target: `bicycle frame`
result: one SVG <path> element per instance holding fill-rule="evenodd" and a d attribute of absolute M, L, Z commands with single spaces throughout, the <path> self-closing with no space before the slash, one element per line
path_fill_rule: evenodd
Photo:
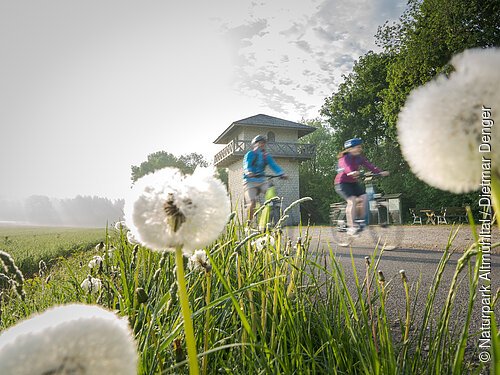
<path fill-rule="evenodd" d="M 277 200 L 273 200 L 265 206 L 262 211 L 259 220 L 259 228 L 266 228 L 267 223 L 271 223 L 276 221 L 275 212 L 279 207 Z M 276 188 L 273 183 L 269 180 L 270 185 L 266 193 L 264 198 L 266 202 L 278 196 Z"/>
<path fill-rule="evenodd" d="M 276 224 L 280 217 L 281 203 L 278 197 L 277 190 L 272 180 L 272 179 L 281 177 L 276 175 L 264 175 L 267 179 L 267 183 L 269 184 L 268 188 L 264 196 L 264 201 L 268 204 L 266 204 L 260 209 L 255 212 L 260 212 L 260 216 L 259 218 L 258 225 L 261 230 L 265 230 L 268 223 Z"/>
<path fill-rule="evenodd" d="M 377 192 L 373 179 L 379 176 L 375 174 L 366 174 L 363 180 L 367 196 L 364 220 L 360 219 L 358 221 L 364 221 L 367 225 L 375 243 L 385 247 L 386 250 L 393 250 L 398 246 L 402 238 L 402 227 L 395 224 L 394 220 L 391 220 L 387 201 L 381 199 L 382 195 Z M 340 246 L 349 246 L 355 238 L 347 233 L 345 204 L 337 203 L 331 205 L 331 211 L 330 216 L 333 227 L 333 235 L 336 243 Z M 372 205 L 376 207 L 377 217 L 376 223 L 372 220 Z"/>
<path fill-rule="evenodd" d="M 365 212 L 365 223 L 368 225 L 376 223 L 371 223 L 371 203 L 375 204 L 377 212 L 377 225 L 386 225 L 390 222 L 388 215 L 389 215 L 388 208 L 386 203 L 379 199 L 383 196 L 379 193 L 377 193 L 375 185 L 373 182 L 373 178 L 380 176 L 373 173 L 373 175 L 368 175 L 364 178 L 365 186 L 365 190 L 368 198 L 366 203 Z"/>

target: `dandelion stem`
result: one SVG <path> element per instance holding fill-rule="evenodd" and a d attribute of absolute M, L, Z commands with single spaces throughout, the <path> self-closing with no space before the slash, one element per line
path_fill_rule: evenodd
<path fill-rule="evenodd" d="M 204 352 L 207 353 L 209 349 L 209 334 L 211 326 L 211 318 L 210 309 L 207 309 L 205 315 L 205 321 L 204 344 Z M 205 293 L 206 297 L 205 298 L 206 306 L 210 305 L 211 297 L 211 272 L 205 272 L 206 289 Z M 208 358 L 207 354 L 205 354 L 202 361 L 202 373 L 207 375 L 208 363 Z"/>
<path fill-rule="evenodd" d="M 176 268 L 178 288 L 179 298 L 181 303 L 181 307 L 184 323 L 184 328 L 186 339 L 187 352 L 188 356 L 189 370 L 191 375 L 199 375 L 199 367 L 197 359 L 196 341 L 195 341 L 193 325 L 185 280 L 182 247 L 180 246 L 176 248 Z"/>
<path fill-rule="evenodd" d="M 370 271 L 370 260 L 368 256 L 365 257 L 366 273 L 365 279 L 367 290 L 367 299 L 369 310 L 369 315 L 371 324 L 372 332 L 372 336 L 376 352 L 378 353 L 379 351 L 377 341 L 375 322 L 373 318 L 373 311 L 371 297 L 370 288 L 371 284 Z"/>
<path fill-rule="evenodd" d="M 409 292 L 408 281 L 404 270 L 400 270 L 400 273 L 404 288 L 405 292 L 406 306 L 406 312 L 405 331 L 404 336 L 403 343 L 405 346 L 405 352 L 407 348 L 406 346 L 408 341 L 409 336 L 410 324 L 411 320 L 410 311 L 410 297 Z"/>

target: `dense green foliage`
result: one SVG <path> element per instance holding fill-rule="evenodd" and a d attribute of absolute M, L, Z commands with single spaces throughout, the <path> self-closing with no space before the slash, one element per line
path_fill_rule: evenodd
<path fill-rule="evenodd" d="M 332 178 L 335 174 L 336 156 L 332 151 L 337 147 L 333 144 L 334 140 L 331 134 L 331 129 L 318 120 L 314 121 L 309 121 L 307 125 L 316 127 L 318 129 L 301 139 L 304 143 L 316 144 L 316 156 L 314 159 L 304 162 L 300 166 L 300 195 L 312 197 L 312 201 L 305 202 L 301 204 L 301 212 L 304 222 L 310 221 L 314 223 L 324 223 L 328 222 L 328 213 L 332 198 L 335 194 L 332 182 Z"/>
<path fill-rule="evenodd" d="M 438 74 L 449 72 L 450 67 L 448 63 L 453 55 L 469 48 L 500 46 L 500 6 L 498 1 L 490 0 L 483 1 L 475 0 L 409 0 L 407 9 L 397 24 L 380 27 L 377 36 L 377 42 L 391 58 L 387 76 L 388 88 L 384 93 L 383 111 L 385 120 L 392 126 L 396 125 L 399 112 L 411 90 L 429 81 Z"/>
<path fill-rule="evenodd" d="M 376 37 L 377 43 L 383 48 L 381 53 L 368 52 L 356 62 L 351 73 L 344 77 L 344 81 L 332 95 L 326 99 L 321 111 L 323 123 L 315 133 L 303 138 L 305 142 L 318 144 L 317 159 L 302 165 L 301 194 L 315 198 L 313 219 L 317 222 L 325 222 L 328 218 L 328 203 L 342 200 L 330 187 L 336 163 L 331 156 L 342 150 L 343 141 L 352 137 L 362 137 L 365 142 L 365 154 L 376 165 L 391 172 L 391 176 L 380 182 L 380 188 L 385 193 L 403 193 L 403 213 L 407 214 L 409 207 L 428 207 L 437 208 L 449 206 L 477 205 L 476 193 L 458 195 L 432 188 L 414 176 L 401 154 L 396 131 L 398 115 L 410 92 L 415 88 L 427 82 L 439 74 L 445 74 L 450 71 L 449 60 L 455 54 L 472 47 L 500 46 L 500 6 L 497 1 L 433 0 L 410 0 L 407 9 L 398 22 L 381 26 Z M 316 183 L 322 185 L 315 188 Z M 309 207 L 308 214 L 313 210 Z"/>
<path fill-rule="evenodd" d="M 152 173 L 157 170 L 167 167 L 177 168 L 186 174 L 192 174 L 197 166 L 203 167 L 207 167 L 209 164 L 201 154 L 193 153 L 182 155 L 178 157 L 165 151 L 160 151 L 148 155 L 147 160 L 143 162 L 138 166 L 131 166 L 131 178 L 134 183 L 137 180 L 147 174 Z M 224 182 L 227 187 L 228 181 L 228 176 L 227 171 L 223 168 L 218 168 L 217 171 L 219 179 Z"/>
<path fill-rule="evenodd" d="M 197 166 L 201 166 L 206 167 L 208 164 L 200 153 L 192 153 L 178 157 L 165 151 L 158 151 L 147 156 L 147 160 L 143 162 L 138 166 L 131 166 L 131 178 L 133 182 L 137 181 L 140 177 L 166 167 L 171 167 L 180 169 L 184 173 L 189 174 L 193 172 Z"/>

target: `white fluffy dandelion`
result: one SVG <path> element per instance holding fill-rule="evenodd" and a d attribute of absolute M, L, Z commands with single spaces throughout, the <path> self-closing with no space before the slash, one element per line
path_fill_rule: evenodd
<path fill-rule="evenodd" d="M 115 230 L 120 231 L 124 230 L 123 231 L 127 230 L 127 228 L 124 221 L 117 221 L 114 225 Z"/>
<path fill-rule="evenodd" d="M 91 269 L 93 269 L 97 267 L 99 269 L 101 266 L 103 262 L 103 260 L 101 256 L 95 256 L 89 261 L 88 266 Z"/>
<path fill-rule="evenodd" d="M 204 250 L 196 250 L 193 255 L 189 258 L 188 262 L 188 266 L 191 271 L 202 271 L 204 270 L 208 272 L 212 269 L 211 268 L 210 263 L 206 253 Z"/>
<path fill-rule="evenodd" d="M 110 260 L 112 260 L 116 251 L 116 248 L 112 246 L 108 249 L 107 254 L 107 255 Z"/>
<path fill-rule="evenodd" d="M 222 182 L 214 177 L 213 170 L 206 168 L 197 168 L 192 175 L 183 176 L 178 169 L 166 168 L 143 177 L 136 182 L 125 205 L 125 218 L 126 224 L 135 239 L 145 246 L 155 250 L 162 250 L 171 249 L 178 246 L 183 246 L 184 254 L 191 255 L 196 248 L 201 248 L 211 243 L 218 237 L 225 226 L 230 213 L 230 205 L 227 192 Z"/>
<path fill-rule="evenodd" d="M 73 304 L 53 308 L 19 323 L 0 334 L 0 374 L 15 374 L 19 375 L 48 374 L 137 374 L 137 353 L 130 329 L 126 320 L 118 318 L 115 314 L 97 306 Z"/>
<path fill-rule="evenodd" d="M 139 244 L 139 242 L 138 242 L 130 231 L 128 231 L 126 235 L 127 239 L 128 242 L 133 245 Z"/>
<path fill-rule="evenodd" d="M 252 242 L 251 244 L 256 247 L 257 250 L 260 251 L 264 250 L 267 246 L 271 246 L 272 248 L 275 244 L 275 240 L 271 235 L 267 234 L 266 235 L 259 238 L 253 241 Z"/>
<path fill-rule="evenodd" d="M 102 242 L 98 243 L 95 247 L 95 250 L 98 251 L 100 251 L 104 249 L 105 247 L 105 246 L 104 242 Z"/>
<path fill-rule="evenodd" d="M 500 175 L 500 138 L 498 130 L 490 126 L 489 142 L 492 146 L 491 153 L 480 152 L 479 148 L 485 131 L 488 132 L 484 125 L 485 107 L 495 110 L 500 107 L 500 49 L 496 48 L 487 49 L 471 49 L 453 57 L 451 64 L 455 69 L 448 78 L 440 77 L 414 90 L 410 95 L 399 116 L 398 127 L 398 134 L 403 154 L 415 174 L 427 183 L 435 187 L 457 193 L 477 190 L 481 185 L 482 157 L 491 158 L 493 168 Z"/>
<path fill-rule="evenodd" d="M 89 275 L 81 284 L 81 288 L 87 293 L 96 293 L 100 291 L 102 286 L 102 283 L 100 279 L 96 278 L 93 277 Z"/>

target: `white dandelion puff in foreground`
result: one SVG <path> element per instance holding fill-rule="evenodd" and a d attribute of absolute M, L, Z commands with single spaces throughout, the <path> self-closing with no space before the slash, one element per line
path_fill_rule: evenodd
<path fill-rule="evenodd" d="M 0 374 L 30 375 L 35 374 L 118 374 L 131 375 L 137 373 L 137 353 L 131 331 L 126 320 L 118 318 L 115 314 L 97 306 L 74 304 L 53 308 L 19 323 L 0 334 Z"/>
<path fill-rule="evenodd" d="M 430 185 L 438 188 L 456 193 L 474 191 L 480 188 L 484 157 L 491 160 L 492 171 L 500 175 L 500 138 L 498 130 L 493 124 L 493 113 L 498 114 L 500 109 L 500 49 L 494 47 L 488 49 L 471 49 L 453 57 L 451 63 L 455 69 L 448 78 L 441 76 L 411 92 L 399 116 L 398 127 L 398 135 L 403 155 L 416 175 Z M 480 146 L 485 141 L 491 145 L 491 153 L 486 151 L 485 145 L 481 153 Z"/>
<path fill-rule="evenodd" d="M 213 169 L 205 168 L 197 168 L 192 175 L 182 175 L 178 169 L 166 168 L 145 176 L 138 180 L 132 189 L 131 193 L 125 204 L 125 221 L 134 238 L 145 246 L 154 250 L 170 250 L 181 245 L 185 255 L 191 255 L 195 249 L 202 248 L 217 239 L 227 222 L 230 212 L 230 206 L 228 194 L 222 182 L 213 176 Z"/>

